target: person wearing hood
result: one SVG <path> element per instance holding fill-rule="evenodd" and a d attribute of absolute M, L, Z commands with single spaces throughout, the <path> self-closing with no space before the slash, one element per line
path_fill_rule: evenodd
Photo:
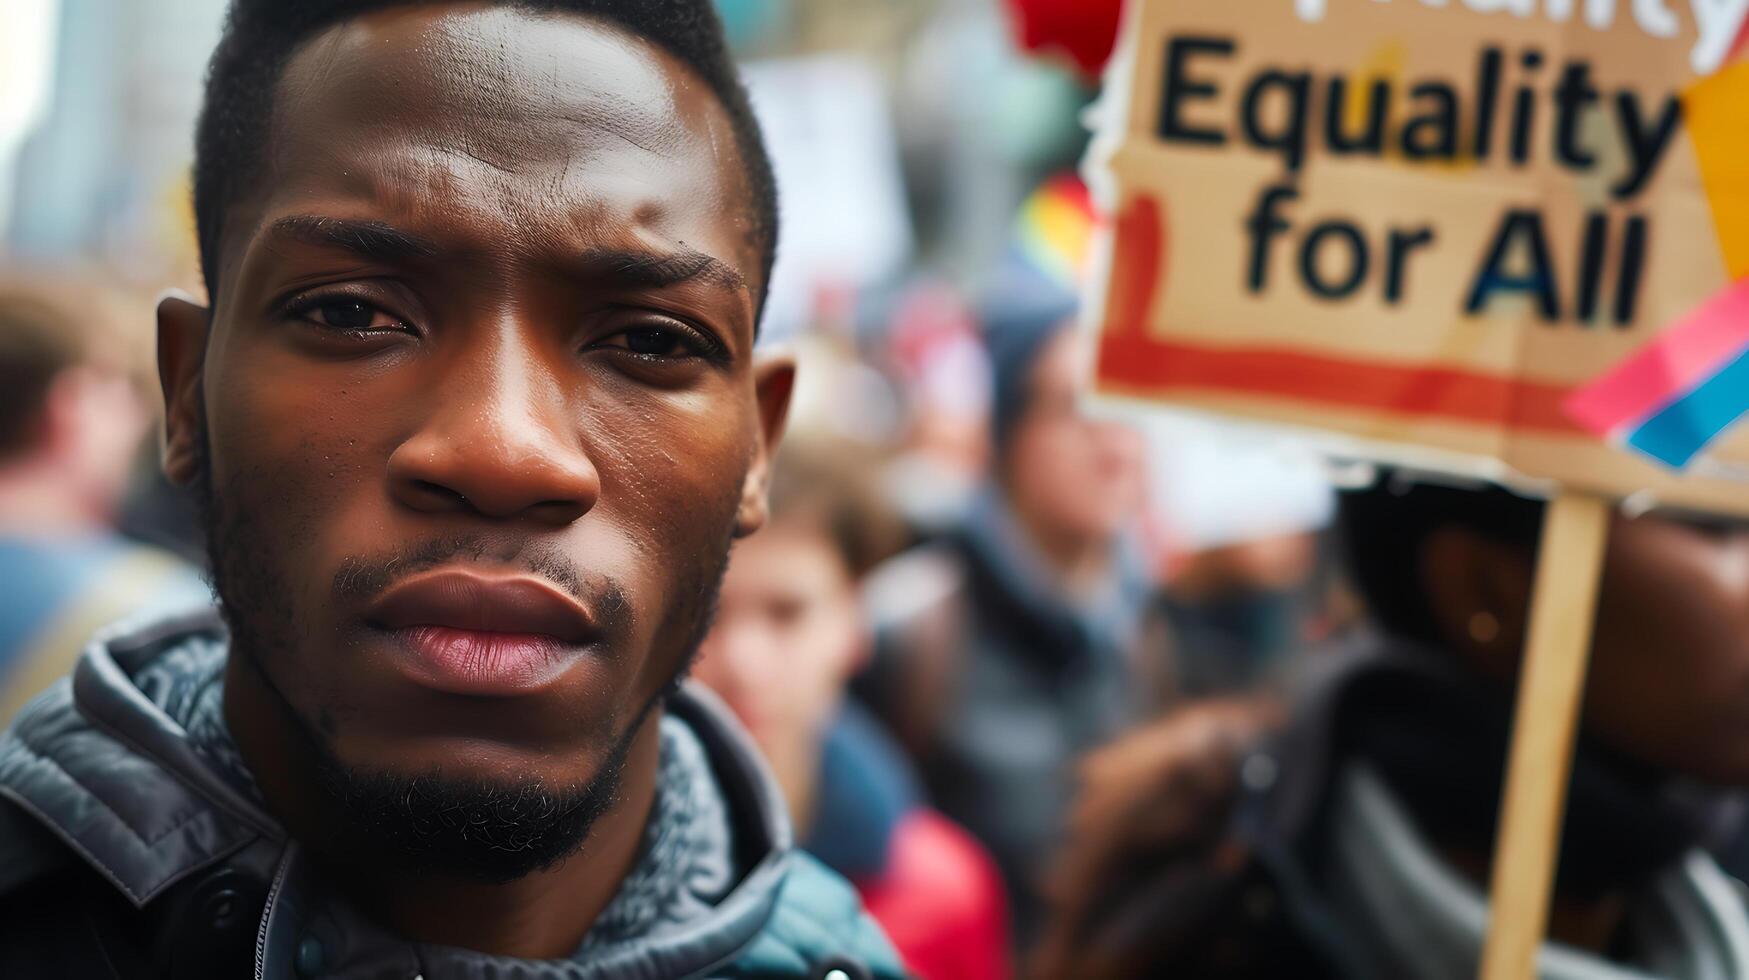
<path fill-rule="evenodd" d="M 171 296 L 158 306 L 160 372 L 167 409 L 166 473 L 199 499 L 219 609 L 100 633 L 67 679 L 25 708 L 0 743 L 0 976 L 342 978 L 899 977 L 903 968 L 847 883 L 794 849 L 782 798 L 748 738 L 711 696 L 680 681 L 703 636 L 731 543 L 765 523 L 767 468 L 782 429 L 794 367 L 753 353 L 776 233 L 775 187 L 760 136 L 708 2 L 235 2 L 212 64 L 196 142 L 195 205 L 210 306 Z"/>
<path fill-rule="evenodd" d="M 1142 440 L 1126 425 L 1089 416 L 1076 397 L 1092 347 L 1075 325 L 1075 292 L 1016 253 L 984 309 L 984 329 L 993 369 L 993 475 L 960 528 L 942 540 L 897 558 L 875 572 L 866 588 L 878 635 L 877 651 L 858 688 L 917 761 L 932 802 L 989 847 L 1008 884 L 1018 942 L 1027 941 L 1037 908 L 1038 876 L 1057 838 L 1062 812 L 1071 795 L 1074 759 L 1118 733 L 1147 708 L 1150 666 L 1144 624 L 1151 588 L 1142 561 L 1125 540 L 1143 501 Z"/>
<path fill-rule="evenodd" d="M 1088 760 L 1073 838 L 1054 879 L 1055 909 L 1033 975 L 1095 978 L 1166 975 L 1193 978 L 1331 977 L 1442 980 L 1475 976 L 1488 926 L 1488 882 L 1543 505 L 1491 485 L 1459 485 L 1397 473 L 1366 489 L 1342 494 L 1340 528 L 1373 625 L 1315 659 L 1286 702 L 1212 702 L 1177 713 Z M 1546 938 L 1538 954 L 1538 975 L 1556 980 L 1726 980 L 1749 977 L 1749 926 L 1740 889 L 1710 853 L 1741 825 L 1743 788 L 1749 785 L 1749 575 L 1749 532 L 1740 523 L 1658 512 L 1613 518 Z"/>

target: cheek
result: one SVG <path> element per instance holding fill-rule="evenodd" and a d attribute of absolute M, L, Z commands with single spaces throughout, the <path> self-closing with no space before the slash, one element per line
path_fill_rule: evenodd
<path fill-rule="evenodd" d="M 1749 672 L 1742 639 L 1749 624 L 1743 587 L 1715 561 L 1707 546 L 1685 541 L 1654 541 L 1650 548 L 1631 538 L 1619 547 L 1612 547 L 1600 594 L 1599 655 L 1607 654 L 1611 668 L 1629 676 L 1662 678 L 1664 685 L 1679 689 L 1685 682 L 1703 690 Z"/>
<path fill-rule="evenodd" d="M 288 585 L 309 601 L 320 601 L 327 593 L 310 552 L 320 550 L 328 537 L 353 538 L 367 520 L 347 501 L 361 498 L 367 441 L 358 430 L 357 420 L 374 416 L 347 387 L 311 382 L 275 363 L 271 354 L 251 355 L 260 369 L 245 371 L 221 365 L 209 387 L 209 446 L 215 487 L 251 541 L 266 545 L 250 560 L 276 562 Z M 313 574 L 298 582 L 292 565 L 311 569 Z"/>
<path fill-rule="evenodd" d="M 839 656 L 839 637 L 833 626 L 810 618 L 782 630 L 765 664 L 764 676 L 758 678 L 754 689 L 761 699 L 786 716 L 796 720 L 816 718 L 837 702 L 845 675 L 841 668 L 844 658 Z"/>
<path fill-rule="evenodd" d="M 591 428 L 597 435 L 587 448 L 602 480 L 601 516 L 619 522 L 643 549 L 666 560 L 687 560 L 686 550 L 707 542 L 715 543 L 728 533 L 749 463 L 751 447 L 744 415 L 737 406 L 723 406 L 719 400 L 678 396 L 667 401 L 599 400 L 590 408 Z"/>
<path fill-rule="evenodd" d="M 834 693 L 846 682 L 862 645 L 862 630 L 854 594 L 841 596 L 835 595 L 817 598 L 808 614 L 799 621 L 787 646 L 789 655 L 783 670 L 795 672 L 789 676 L 801 679 L 816 691 L 829 690 Z"/>
<path fill-rule="evenodd" d="M 1110 437 L 1107 459 L 1115 482 L 1127 498 L 1133 502 L 1139 502 L 1144 485 L 1143 475 L 1146 468 L 1146 448 L 1139 435 L 1124 429 Z"/>
<path fill-rule="evenodd" d="M 1058 440 L 1050 457 L 1053 461 L 1047 472 L 1053 498 L 1089 530 L 1104 530 L 1140 505 L 1142 490 L 1139 467 L 1132 465 L 1128 457 L 1098 443 L 1096 437 L 1084 434 L 1079 437 L 1067 436 Z"/>
<path fill-rule="evenodd" d="M 1019 434 L 1013 446 L 1011 461 L 1013 478 L 1018 493 L 1039 502 L 1055 500 L 1063 496 L 1064 488 L 1073 486 L 1077 479 L 1077 472 L 1083 469 L 1085 448 L 1061 437 L 1064 426 L 1035 425 Z"/>
<path fill-rule="evenodd" d="M 676 647 L 689 641 L 709 610 L 708 599 L 727 555 L 751 451 L 741 407 L 700 399 L 676 397 L 652 403 L 634 399 L 598 402 L 590 413 L 592 433 L 588 450 L 601 479 L 601 498 L 584 523 L 596 521 L 613 526 L 628 547 L 625 566 L 617 575 L 630 590 L 645 645 L 653 650 L 643 686 L 664 684 L 686 651 Z"/>
<path fill-rule="evenodd" d="M 1585 712 L 1600 733 L 1629 752 L 1676 770 L 1705 772 L 1721 764 L 1720 757 L 1749 742 L 1749 637 L 1740 600 L 1701 564 L 1664 553 L 1634 553 L 1612 550 L 1610 569 L 1604 581 Z"/>

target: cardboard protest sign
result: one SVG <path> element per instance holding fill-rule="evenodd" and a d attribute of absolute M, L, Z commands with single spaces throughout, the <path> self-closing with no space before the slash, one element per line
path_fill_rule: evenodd
<path fill-rule="evenodd" d="M 1113 220 L 1094 312 L 1100 325 L 1097 390 L 1312 432 L 1347 452 L 1507 480 L 1539 479 L 1556 490 L 1545 518 L 1493 871 L 1490 931 L 1481 966 L 1487 980 L 1535 976 L 1613 497 L 1647 492 L 1655 503 L 1749 513 L 1749 399 L 1749 67 L 1741 60 L 1748 0 L 1132 0 L 1110 75 L 1092 176 Z"/>
<path fill-rule="evenodd" d="M 1504 479 L 1551 480 L 1570 490 L 1615 497 L 1648 490 L 1658 502 L 1714 510 L 1749 511 L 1749 427 L 1731 425 L 1749 406 L 1749 285 L 1733 285 L 1749 275 L 1749 65 L 1736 60 L 1749 0 L 1138 0 L 1126 16 L 1119 109 L 1107 122 L 1113 241 L 1104 281 L 1097 390 L 1312 431 L 1366 455 Z"/>

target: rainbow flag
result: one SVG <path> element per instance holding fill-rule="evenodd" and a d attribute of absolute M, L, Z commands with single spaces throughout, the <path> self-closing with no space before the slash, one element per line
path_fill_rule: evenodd
<path fill-rule="evenodd" d="M 1601 438 L 1626 445 L 1675 468 L 1683 468 L 1717 436 L 1749 411 L 1749 280 L 1741 280 L 1718 294 L 1659 335 L 1604 376 L 1573 393 L 1562 406 L 1571 418 Z"/>
<path fill-rule="evenodd" d="M 1088 189 L 1074 175 L 1059 175 L 1048 180 L 1022 203 L 1015 222 L 1014 243 L 1022 256 L 1059 286 L 1077 292 L 1085 282 L 1093 237 L 1097 220 Z"/>

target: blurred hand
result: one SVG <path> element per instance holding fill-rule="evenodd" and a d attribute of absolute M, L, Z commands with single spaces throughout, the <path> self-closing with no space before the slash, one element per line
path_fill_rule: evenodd
<path fill-rule="evenodd" d="M 1031 972 L 1038 977 L 1090 977 L 1127 975 L 1134 950 L 1101 939 L 1106 927 L 1125 918 L 1125 897 L 1137 886 L 1185 862 L 1237 865 L 1244 857 L 1223 846 L 1229 815 L 1238 793 L 1240 763 L 1247 751 L 1282 720 L 1281 706 L 1272 700 L 1260 698 L 1193 703 L 1088 756 L 1080 766 L 1081 794 L 1072 811 L 1065 850 L 1047 886 L 1055 910 Z"/>

